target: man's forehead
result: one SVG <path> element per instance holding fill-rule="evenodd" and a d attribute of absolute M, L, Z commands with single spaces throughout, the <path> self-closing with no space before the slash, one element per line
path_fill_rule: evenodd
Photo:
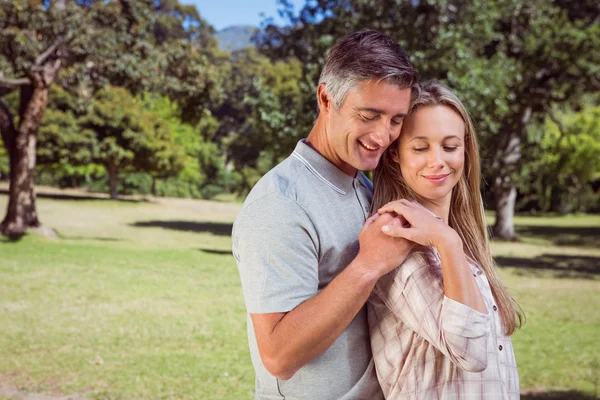
<path fill-rule="evenodd" d="M 410 102 L 411 88 L 402 88 L 397 85 L 381 82 L 367 81 L 365 82 L 360 82 L 347 92 L 347 97 L 351 98 L 352 106 L 356 108 L 369 108 L 382 110 L 392 107 L 397 109 L 398 106 L 406 108 Z"/>

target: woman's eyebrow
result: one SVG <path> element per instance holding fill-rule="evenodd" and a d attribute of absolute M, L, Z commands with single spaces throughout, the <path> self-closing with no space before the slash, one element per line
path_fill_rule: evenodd
<path fill-rule="evenodd" d="M 429 137 L 425 136 L 415 136 L 417 137 L 413 137 L 409 142 L 411 142 L 415 140 L 425 140 L 425 141 L 429 140 Z M 460 141 L 460 137 L 456 135 L 448 135 L 443 138 L 443 140 L 452 139 L 459 139 Z"/>

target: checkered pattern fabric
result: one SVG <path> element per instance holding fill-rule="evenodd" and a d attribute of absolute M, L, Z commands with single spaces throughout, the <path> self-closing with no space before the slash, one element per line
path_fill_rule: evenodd
<path fill-rule="evenodd" d="M 474 263 L 469 264 L 488 310 L 486 315 L 444 296 L 440 254 L 432 247 L 416 248 L 402 265 L 379 280 L 368 303 L 368 313 L 372 348 L 378 378 L 386 399 L 519 399 L 519 378 L 511 339 L 504 334 L 500 315 L 484 272 Z"/>

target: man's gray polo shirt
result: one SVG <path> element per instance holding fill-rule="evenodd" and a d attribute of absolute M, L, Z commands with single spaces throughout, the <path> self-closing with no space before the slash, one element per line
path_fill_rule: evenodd
<path fill-rule="evenodd" d="M 306 300 L 315 296 L 354 259 L 358 251 L 358 234 L 368 215 L 372 194 L 372 183 L 360 172 L 356 178 L 349 177 L 301 140 L 291 155 L 268 173 L 256 184 L 246 199 L 233 227 L 233 252 L 238 264 L 247 311 L 253 313 L 289 312 Z M 256 373 L 256 398 L 261 399 L 297 399 L 320 400 L 379 399 L 383 398 L 375 373 L 370 346 L 366 309 L 363 308 L 343 333 L 327 351 L 302 368 L 290 380 L 278 380 L 266 370 L 260 359 L 251 319 L 248 316 L 248 334 L 251 357 Z"/>

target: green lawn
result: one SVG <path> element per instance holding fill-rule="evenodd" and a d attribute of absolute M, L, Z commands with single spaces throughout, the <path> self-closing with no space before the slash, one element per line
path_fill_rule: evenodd
<path fill-rule="evenodd" d="M 247 349 L 244 306 L 236 266 L 230 251 L 230 229 L 240 203 L 175 200 L 152 202 L 40 199 L 37 206 L 43 222 L 59 231 L 59 241 L 30 235 L 17 242 L 0 240 L 0 398 L 21 398 L 41 392 L 50 399 L 61 394 L 71 394 L 72 398 L 123 399 L 252 399 L 254 377 Z M 493 251 L 499 262 L 503 278 L 527 314 L 527 324 L 513 337 L 522 385 L 529 399 L 592 399 L 598 391 L 600 371 L 600 216 L 516 218 L 523 243 L 493 243 Z M 0 211 L 6 208 L 6 196 L 0 194 Z"/>

